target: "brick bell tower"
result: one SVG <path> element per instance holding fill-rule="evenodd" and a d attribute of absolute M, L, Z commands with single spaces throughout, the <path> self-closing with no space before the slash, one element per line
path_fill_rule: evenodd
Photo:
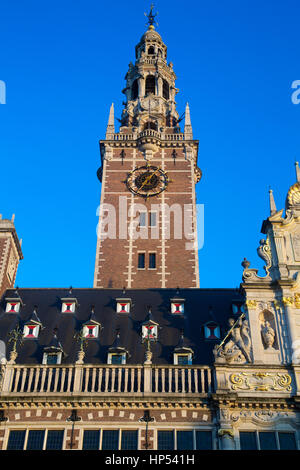
<path fill-rule="evenodd" d="M 179 129 L 181 120 L 176 109 L 175 97 L 178 90 L 175 85 L 176 76 L 171 62 L 167 63 L 167 48 L 154 26 L 154 17 L 151 6 L 148 29 L 135 48 L 136 64 L 130 63 L 123 92 L 126 98 L 118 133 L 115 129 L 114 106 L 111 106 L 105 139 L 100 141 L 100 149 L 102 165 L 98 171 L 98 179 L 102 182 L 94 281 L 94 287 L 103 288 L 199 288 L 198 246 L 197 241 L 195 184 L 201 179 L 201 170 L 197 167 L 198 141 L 193 139 L 189 105 L 186 104 L 184 130 Z"/>

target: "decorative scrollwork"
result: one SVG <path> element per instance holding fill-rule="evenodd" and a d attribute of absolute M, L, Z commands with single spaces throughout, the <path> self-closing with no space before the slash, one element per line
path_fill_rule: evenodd
<path fill-rule="evenodd" d="M 284 391 L 288 392 L 292 390 L 291 383 L 291 376 L 288 374 L 273 373 L 261 372 L 241 372 L 237 374 L 231 374 L 229 378 L 232 385 L 232 390 L 243 390 L 266 391 Z"/>

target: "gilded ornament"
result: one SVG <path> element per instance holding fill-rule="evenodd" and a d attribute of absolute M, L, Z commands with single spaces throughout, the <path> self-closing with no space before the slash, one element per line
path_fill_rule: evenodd
<path fill-rule="evenodd" d="M 291 378 L 289 374 L 271 373 L 263 372 L 249 373 L 241 372 L 237 374 L 231 374 L 229 378 L 232 385 L 232 390 L 243 390 L 266 391 L 291 391 Z"/>
<path fill-rule="evenodd" d="M 222 437 L 227 435 L 232 438 L 234 438 L 234 433 L 232 429 L 219 429 L 218 434 L 219 437 Z"/>
<path fill-rule="evenodd" d="M 293 303 L 294 301 L 292 297 L 283 297 L 282 299 L 282 303 L 286 306 L 293 306 Z"/>
<path fill-rule="evenodd" d="M 256 308 L 257 306 L 257 301 L 255 300 L 247 299 L 245 303 L 248 308 Z"/>
<path fill-rule="evenodd" d="M 295 306 L 296 308 L 300 308 L 300 294 L 298 293 L 297 292 L 294 296 L 294 300 Z"/>

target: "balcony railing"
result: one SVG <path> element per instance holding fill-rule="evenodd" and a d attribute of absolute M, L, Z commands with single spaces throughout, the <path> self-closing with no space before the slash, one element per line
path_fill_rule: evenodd
<path fill-rule="evenodd" d="M 112 394 L 188 394 L 211 393 L 214 389 L 212 370 L 207 366 L 162 366 L 124 365 L 120 366 L 114 365 L 107 365 L 95 366 L 87 364 L 81 365 L 76 364 L 68 366 L 59 365 L 55 366 L 41 365 L 37 366 L 7 365 L 4 372 L 2 381 L 1 396 L 11 395 L 15 396 L 27 394 L 37 395 L 50 394 L 95 394 L 99 395 Z"/>

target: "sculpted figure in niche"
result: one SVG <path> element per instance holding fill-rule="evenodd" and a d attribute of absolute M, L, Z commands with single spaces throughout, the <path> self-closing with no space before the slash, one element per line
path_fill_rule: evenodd
<path fill-rule="evenodd" d="M 278 349 L 276 338 L 276 335 L 274 323 L 274 318 L 271 312 L 267 311 L 262 311 L 264 312 L 261 312 L 259 317 L 261 325 L 261 336 L 263 345 L 266 351 L 267 350 L 271 350 Z"/>
<path fill-rule="evenodd" d="M 266 349 L 274 349 L 273 346 L 275 339 L 275 332 L 268 321 L 266 320 L 262 326 L 262 335 L 264 343 L 266 347 Z"/>

